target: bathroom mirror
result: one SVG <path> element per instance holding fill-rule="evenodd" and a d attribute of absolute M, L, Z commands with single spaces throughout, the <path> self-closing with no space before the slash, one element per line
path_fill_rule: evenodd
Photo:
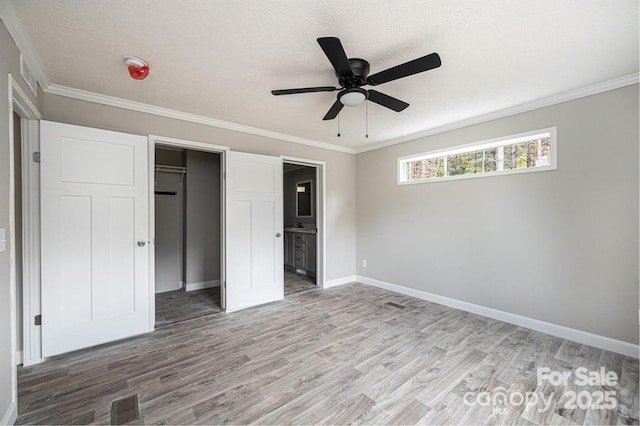
<path fill-rule="evenodd" d="M 296 207 L 297 217 L 302 218 L 308 218 L 313 217 L 313 193 L 312 183 L 311 179 L 306 181 L 296 182 Z"/>

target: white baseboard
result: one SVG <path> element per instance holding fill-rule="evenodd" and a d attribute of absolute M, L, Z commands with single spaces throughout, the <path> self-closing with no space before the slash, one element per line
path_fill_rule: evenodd
<path fill-rule="evenodd" d="M 323 286 L 324 289 L 342 285 L 357 281 L 355 274 L 351 276 L 348 276 L 335 279 L 326 281 L 325 282 Z"/>
<path fill-rule="evenodd" d="M 15 359 L 16 365 L 20 365 L 23 364 L 23 351 L 17 351 L 15 357 Z"/>
<path fill-rule="evenodd" d="M 25 368 L 26 367 L 42 363 L 47 359 L 45 358 L 41 358 L 25 359 L 23 354 L 22 363 L 22 364 Z M 149 330 L 152 331 L 154 330 Z"/>
<path fill-rule="evenodd" d="M 160 294 L 162 293 L 176 291 L 182 289 L 182 286 L 179 287 L 166 289 L 160 290 L 159 290 L 156 288 L 155 294 Z"/>
<path fill-rule="evenodd" d="M 435 303 L 502 321 L 579 343 L 588 345 L 640 359 L 640 347 L 634 344 L 587 332 L 503 311 L 419 290 L 362 276 L 357 276 L 357 281 L 364 284 L 370 285 Z"/>
<path fill-rule="evenodd" d="M 14 425 L 16 421 L 17 417 L 17 405 L 15 401 L 12 401 L 6 412 L 2 417 L 0 421 L 0 425 Z"/>
<path fill-rule="evenodd" d="M 214 280 L 202 282 L 194 283 L 187 283 L 185 289 L 187 291 L 191 291 L 215 287 L 219 287 L 221 283 L 220 279 L 216 280 Z"/>

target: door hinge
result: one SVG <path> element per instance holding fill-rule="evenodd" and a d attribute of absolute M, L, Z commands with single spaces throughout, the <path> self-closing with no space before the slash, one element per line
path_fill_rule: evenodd
<path fill-rule="evenodd" d="M 36 163 L 40 163 L 41 161 L 41 153 L 39 152 L 33 152 L 32 157 L 34 162 Z"/>
<path fill-rule="evenodd" d="M 41 324 L 41 319 L 42 321 L 41 314 L 38 315 L 36 315 L 34 319 L 34 322 L 36 326 L 40 326 Z"/>
<path fill-rule="evenodd" d="M 226 170 L 223 174 L 223 179 L 227 180 L 226 179 L 227 175 Z"/>

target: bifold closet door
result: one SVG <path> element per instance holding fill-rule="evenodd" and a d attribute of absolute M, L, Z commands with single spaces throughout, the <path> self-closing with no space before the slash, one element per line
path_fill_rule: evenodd
<path fill-rule="evenodd" d="M 104 343 L 150 331 L 149 305 L 148 182 L 148 157 L 146 137 L 58 123 L 41 121 L 41 193 L 42 355 L 46 357 Z"/>

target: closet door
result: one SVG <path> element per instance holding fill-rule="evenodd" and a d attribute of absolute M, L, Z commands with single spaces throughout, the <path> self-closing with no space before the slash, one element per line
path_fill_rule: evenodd
<path fill-rule="evenodd" d="M 283 239 L 283 206 L 282 159 L 275 157 L 229 151 L 227 155 L 226 226 L 227 261 L 226 280 L 226 310 L 231 311 L 284 299 Z"/>
<path fill-rule="evenodd" d="M 96 345 L 150 331 L 149 305 L 148 184 L 147 137 L 57 123 L 41 121 L 41 251 L 42 315 L 42 355 L 46 357 Z"/>

